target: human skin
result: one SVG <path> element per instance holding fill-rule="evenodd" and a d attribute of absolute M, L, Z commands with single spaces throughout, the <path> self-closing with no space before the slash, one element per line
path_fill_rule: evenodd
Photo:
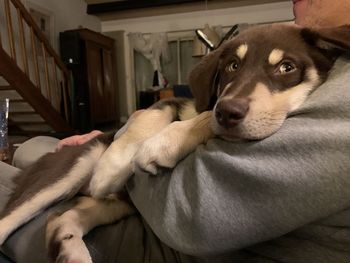
<path fill-rule="evenodd" d="M 76 135 L 68 137 L 59 141 L 57 145 L 56 151 L 58 151 L 63 148 L 61 147 L 68 146 L 81 145 L 94 138 L 103 133 L 101 132 L 103 131 L 96 130 L 94 130 L 89 133 L 81 135 Z"/>
<path fill-rule="evenodd" d="M 89 141 L 94 138 L 103 133 L 102 131 L 98 130 L 94 130 L 86 134 L 78 135 L 71 136 L 63 139 L 59 141 L 57 147 L 56 146 L 56 151 L 59 151 L 64 146 L 69 146 L 80 145 L 85 143 Z M 136 118 L 140 113 L 144 111 L 145 110 L 138 110 L 131 115 L 128 121 L 129 122 Z"/>
<path fill-rule="evenodd" d="M 346 24 L 350 24 L 350 0 L 293 0 L 293 10 L 295 18 L 295 23 L 302 26 L 315 27 L 329 27 L 338 26 Z"/>

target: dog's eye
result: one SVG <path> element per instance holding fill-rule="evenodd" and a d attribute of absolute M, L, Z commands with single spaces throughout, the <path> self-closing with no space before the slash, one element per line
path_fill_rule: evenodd
<path fill-rule="evenodd" d="M 278 73 L 283 74 L 285 74 L 293 71 L 297 68 L 295 66 L 292 62 L 286 61 L 288 62 L 284 62 L 280 64 L 278 69 Z"/>
<path fill-rule="evenodd" d="M 239 62 L 235 60 L 236 61 L 232 61 L 226 68 L 227 71 L 230 72 L 234 72 L 238 69 L 239 65 Z"/>

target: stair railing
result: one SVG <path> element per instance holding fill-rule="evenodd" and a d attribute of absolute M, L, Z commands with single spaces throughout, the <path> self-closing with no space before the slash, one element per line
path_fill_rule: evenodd
<path fill-rule="evenodd" d="M 22 71 L 26 74 L 33 84 L 57 111 L 62 113 L 61 114 L 69 124 L 71 114 L 69 106 L 70 73 L 55 51 L 46 37 L 30 14 L 20 0 L 3 0 L 4 11 L 5 15 L 7 36 L 3 35 L 6 32 L 0 32 L 0 49 L 3 49 L 4 41 L 8 41 L 9 52 L 7 52 L 12 59 Z M 14 24 L 17 26 L 18 32 L 14 30 Z M 33 65 L 34 69 L 29 66 Z M 20 43 L 18 45 L 18 39 Z"/>

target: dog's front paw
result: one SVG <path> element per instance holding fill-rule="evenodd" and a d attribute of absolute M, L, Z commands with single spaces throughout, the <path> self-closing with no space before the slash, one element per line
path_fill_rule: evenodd
<path fill-rule="evenodd" d="M 106 160 L 106 158 L 99 161 L 94 169 L 92 177 L 90 181 L 89 190 L 91 195 L 96 198 L 103 198 L 113 191 L 112 182 L 115 181 L 115 177 L 117 177 L 118 171 L 119 170 L 117 165 L 111 160 Z"/>
<path fill-rule="evenodd" d="M 89 252 L 82 238 L 83 233 L 76 225 L 78 221 L 77 218 L 71 218 L 75 220 L 71 221 L 65 219 L 64 221 L 59 215 L 51 215 L 48 221 L 46 231 L 46 243 L 48 254 L 50 258 L 51 262 L 64 263 L 93 263 Z"/>
<path fill-rule="evenodd" d="M 89 252 L 82 239 L 78 238 L 76 238 L 72 235 L 70 234 L 65 235 L 61 240 L 57 240 L 55 245 L 60 248 L 59 254 L 56 257 L 54 262 L 61 263 L 93 263 L 93 262 L 89 253 Z"/>
<path fill-rule="evenodd" d="M 176 165 L 179 160 L 182 159 L 183 155 L 181 152 L 181 143 L 179 143 L 181 136 L 179 132 L 167 128 L 155 136 L 148 139 L 142 143 L 134 158 L 133 163 L 134 167 L 134 171 L 141 170 L 145 171 L 152 174 L 157 174 L 158 169 L 159 167 L 172 168 Z"/>
<path fill-rule="evenodd" d="M 89 190 L 91 195 L 96 198 L 103 198 L 110 194 L 118 191 L 122 188 L 129 177 L 132 173 L 132 165 L 131 161 L 136 151 L 136 147 L 131 144 L 128 147 L 124 148 L 115 147 L 107 150 L 102 156 L 98 162 L 94 170 L 92 177 L 90 181 Z"/>

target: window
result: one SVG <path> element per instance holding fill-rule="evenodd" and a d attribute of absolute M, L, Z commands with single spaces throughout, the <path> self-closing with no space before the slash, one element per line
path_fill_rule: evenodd
<path fill-rule="evenodd" d="M 175 38 L 173 37 L 168 41 L 169 47 L 169 58 L 170 58 L 168 62 L 164 62 L 164 59 L 161 59 L 161 63 L 162 73 L 164 77 L 168 82 L 170 87 L 180 84 L 188 84 L 187 79 L 189 73 L 191 69 L 200 59 L 199 57 L 192 57 L 193 37 L 179 37 Z M 146 59 L 143 55 L 136 51 L 134 51 L 134 63 L 135 81 L 136 91 L 144 91 L 151 88 L 153 81 L 153 76 L 154 74 L 152 66 L 149 60 Z"/>

